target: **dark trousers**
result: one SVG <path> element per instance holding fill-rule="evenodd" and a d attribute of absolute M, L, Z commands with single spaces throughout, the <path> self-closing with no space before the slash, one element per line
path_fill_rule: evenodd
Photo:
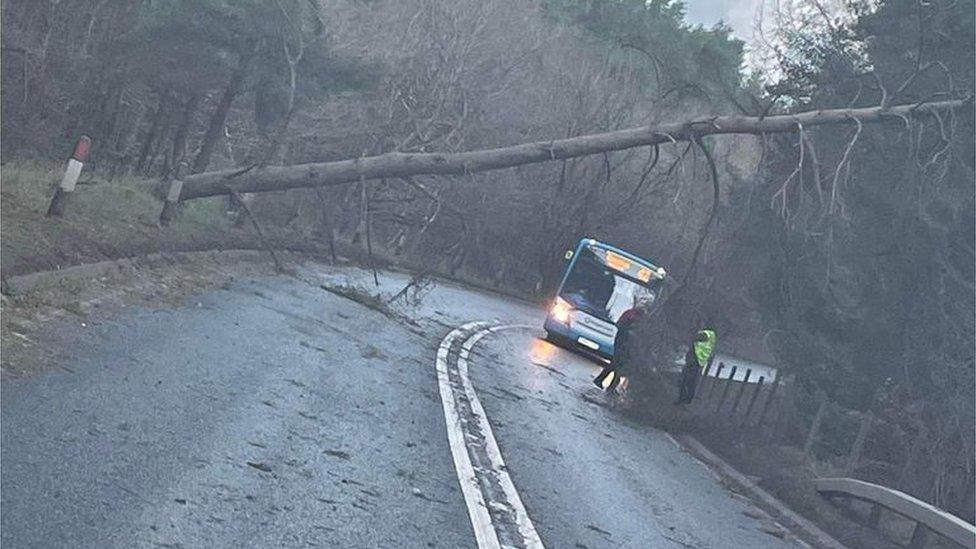
<path fill-rule="evenodd" d="M 690 403 L 695 395 L 699 374 L 699 368 L 697 363 L 684 366 L 679 385 L 679 396 L 677 402 L 679 404 Z"/>
<path fill-rule="evenodd" d="M 606 389 L 608 391 L 614 390 L 620 382 L 620 376 L 618 371 L 617 373 L 617 364 L 611 360 L 594 379 L 594 383 L 601 387 L 606 378 L 613 372 L 614 376 L 610 384 Z"/>

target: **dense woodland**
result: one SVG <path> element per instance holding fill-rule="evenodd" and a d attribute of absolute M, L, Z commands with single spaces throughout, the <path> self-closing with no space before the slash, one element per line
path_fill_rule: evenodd
<path fill-rule="evenodd" d="M 137 175 L 160 179 L 210 170 L 356 158 L 390 152 L 458 152 L 722 114 L 765 115 L 829 108 L 884 106 L 970 97 L 974 87 L 974 6 L 971 0 L 811 2 L 780 2 L 764 10 L 748 65 L 743 44 L 722 25 L 707 29 L 685 23 L 682 3 L 668 0 L 361 0 L 10 0 L 3 3 L 2 148 L 4 162 L 16 158 L 62 159 L 80 133 L 93 136 L 93 168 L 106 176 Z M 517 293 L 543 297 L 557 284 L 564 251 L 584 235 L 604 239 L 652 258 L 673 273 L 676 288 L 666 308 L 670 338 L 683 338 L 696 320 L 710 319 L 734 351 L 781 363 L 804 385 L 849 408 L 878 411 L 905 440 L 930 432 L 935 475 L 912 489 L 932 501 L 970 514 L 974 463 L 974 131 L 971 107 L 869 126 L 857 122 L 774 135 L 715 137 L 463 176 L 368 180 L 342 186 L 256 195 L 251 206 L 262 222 L 291 228 L 302 238 L 353 243 L 439 271 L 476 278 Z"/>

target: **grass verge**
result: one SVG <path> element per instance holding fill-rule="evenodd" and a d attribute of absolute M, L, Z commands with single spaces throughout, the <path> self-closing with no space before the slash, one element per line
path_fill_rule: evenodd
<path fill-rule="evenodd" d="M 183 204 L 178 218 L 168 227 L 162 228 L 156 223 L 163 203 L 153 195 L 154 180 L 129 176 L 106 179 L 84 172 L 63 217 L 47 217 L 46 212 L 55 186 L 63 173 L 63 166 L 29 161 L 13 161 L 5 164 L 0 171 L 0 274 L 4 277 L 60 268 L 64 266 L 163 252 L 232 249 L 262 249 L 262 242 L 249 227 L 236 227 L 225 211 L 226 198 L 217 197 L 194 200 Z M 318 252 L 319 244 L 303 237 L 298 232 L 270 226 L 265 229 L 268 240 L 274 248 Z"/>

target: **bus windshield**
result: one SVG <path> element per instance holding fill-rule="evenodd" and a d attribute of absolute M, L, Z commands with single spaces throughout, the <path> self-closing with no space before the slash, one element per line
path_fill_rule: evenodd
<path fill-rule="evenodd" d="M 639 297 L 644 294 L 654 301 L 658 296 L 661 288 L 661 280 L 647 275 L 648 282 L 642 283 L 632 276 L 628 276 L 633 262 L 603 248 L 586 246 L 581 248 L 577 258 L 563 285 L 560 296 L 575 308 L 606 321 L 615 323 L 624 312 L 633 307 Z M 640 265 L 632 265 L 641 270 Z M 619 264 L 610 266 L 615 261 Z"/>

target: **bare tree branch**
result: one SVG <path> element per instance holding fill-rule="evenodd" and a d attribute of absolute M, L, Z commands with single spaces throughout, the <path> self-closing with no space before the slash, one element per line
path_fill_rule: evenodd
<path fill-rule="evenodd" d="M 700 253 L 707 238 L 711 227 L 715 220 L 720 198 L 720 189 L 717 169 L 713 158 L 709 150 L 705 146 L 700 137 L 695 137 L 692 142 L 701 150 L 706 159 L 710 172 L 713 193 L 712 200 L 712 206 L 708 216 L 700 232 L 698 241 L 692 255 L 688 269 L 686 271 L 681 283 L 674 293 L 676 295 L 686 288 L 694 275 L 697 266 Z"/>
<path fill-rule="evenodd" d="M 284 269 L 269 241 L 267 240 L 261 227 L 252 213 L 247 203 L 236 190 L 228 186 L 227 189 L 228 193 L 235 198 L 242 208 L 253 226 L 266 250 L 271 256 L 278 272 L 283 272 Z"/>

